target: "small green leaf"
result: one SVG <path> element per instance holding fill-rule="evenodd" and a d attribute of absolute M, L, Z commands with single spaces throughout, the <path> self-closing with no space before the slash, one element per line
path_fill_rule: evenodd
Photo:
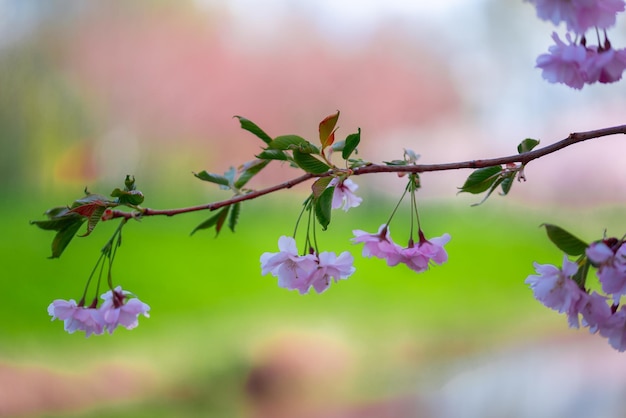
<path fill-rule="evenodd" d="M 253 122 L 243 117 L 239 116 L 233 116 L 239 120 L 241 128 L 250 132 L 262 140 L 269 145 L 272 141 L 271 137 L 267 134 Z"/>
<path fill-rule="evenodd" d="M 472 204 L 471 206 L 476 206 L 480 205 L 486 201 L 497 187 L 504 181 L 503 177 L 499 176 L 493 182 L 489 188 L 488 192 L 486 194 L 480 202 Z"/>
<path fill-rule="evenodd" d="M 64 251 L 67 246 L 71 241 L 74 237 L 84 221 L 84 218 L 81 217 L 81 219 L 67 225 L 67 227 L 58 231 L 54 238 L 51 246 L 52 252 L 51 258 L 59 258 Z"/>
<path fill-rule="evenodd" d="M 505 196 L 506 195 L 508 194 L 511 189 L 515 176 L 516 172 L 511 172 L 511 173 L 505 176 L 501 184 L 502 191 L 501 195 Z"/>
<path fill-rule="evenodd" d="M 301 145 L 308 143 L 305 139 L 299 136 L 295 135 L 285 135 L 274 138 L 269 145 L 268 149 L 288 150 L 296 148 Z"/>
<path fill-rule="evenodd" d="M 238 178 L 235 182 L 234 186 L 238 189 L 242 187 L 252 178 L 257 174 L 264 168 L 269 164 L 270 160 L 257 160 L 251 164 L 247 165 L 247 166 L 241 173 Z"/>
<path fill-rule="evenodd" d="M 482 193 L 492 186 L 499 176 L 499 174 L 502 170 L 501 166 L 500 165 L 478 169 L 471 173 L 464 184 L 460 189 L 460 192 L 468 192 L 474 194 Z"/>
<path fill-rule="evenodd" d="M 585 291 L 586 281 L 591 264 L 590 260 L 585 256 L 581 256 L 577 261 L 579 268 L 575 275 L 572 278 L 577 284 L 581 290 Z"/>
<path fill-rule="evenodd" d="M 216 236 L 218 235 L 227 217 L 230 207 L 231 206 L 227 206 L 222 208 L 219 212 L 196 227 L 191 233 L 192 236 L 196 231 L 210 228 L 214 226 L 216 227 Z"/>
<path fill-rule="evenodd" d="M 266 149 L 255 157 L 264 160 L 280 160 L 284 161 L 288 160 L 288 156 L 286 155 L 284 151 L 275 149 Z"/>
<path fill-rule="evenodd" d="M 518 145 L 517 149 L 519 154 L 522 154 L 530 151 L 536 147 L 540 142 L 541 141 L 530 138 L 526 138 Z"/>
<path fill-rule="evenodd" d="M 314 157 L 310 154 L 294 150 L 293 153 L 293 157 L 295 162 L 299 167 L 308 172 L 314 174 L 319 174 L 327 172 L 330 168 L 327 164 Z"/>
<path fill-rule="evenodd" d="M 584 254 L 588 244 L 558 226 L 550 224 L 542 224 L 546 229 L 549 239 L 561 250 L 565 253 L 572 256 L 579 256 Z"/>
<path fill-rule="evenodd" d="M 234 204 L 230 213 L 228 225 L 232 232 L 235 232 L 235 228 L 238 222 L 241 209 L 241 202 L 239 202 Z"/>
<path fill-rule="evenodd" d="M 127 205 L 136 206 L 141 204 L 144 200 L 144 195 L 138 190 L 123 190 L 116 188 L 111 194 L 112 197 L 116 197 L 118 204 L 123 205 Z"/>
<path fill-rule="evenodd" d="M 319 125 L 319 136 L 322 150 L 332 145 L 334 141 L 334 136 L 336 124 L 340 113 L 338 110 L 336 113 L 328 116 L 321 121 Z"/>
<path fill-rule="evenodd" d="M 193 173 L 196 177 L 204 181 L 207 181 L 216 184 L 224 186 L 229 186 L 229 179 L 224 176 L 217 174 L 213 173 L 209 173 L 204 170 L 198 173 Z"/>
<path fill-rule="evenodd" d="M 319 198 L 319 197 L 327 188 L 329 184 L 332 180 L 332 177 L 328 176 L 327 177 L 323 177 L 318 179 L 313 183 L 311 188 L 312 188 L 313 195 L 315 198 Z"/>
<path fill-rule="evenodd" d="M 331 219 L 332 205 L 332 200 L 335 188 L 336 187 L 327 187 L 322 193 L 315 201 L 315 214 L 317 219 L 323 230 L 326 230 L 329 224 Z"/>
<path fill-rule="evenodd" d="M 136 190 L 135 181 L 135 180 L 134 176 L 128 175 L 126 175 L 125 180 L 125 187 L 126 191 L 131 191 Z"/>
<path fill-rule="evenodd" d="M 408 163 L 404 160 L 393 160 L 391 161 L 383 161 L 384 163 L 385 164 L 389 166 L 406 166 L 407 164 Z"/>
<path fill-rule="evenodd" d="M 342 158 L 347 161 L 351 155 L 356 149 L 360 142 L 360 135 L 361 131 L 359 127 L 357 133 L 355 133 L 348 135 L 345 141 L 345 146 L 342 151 Z"/>

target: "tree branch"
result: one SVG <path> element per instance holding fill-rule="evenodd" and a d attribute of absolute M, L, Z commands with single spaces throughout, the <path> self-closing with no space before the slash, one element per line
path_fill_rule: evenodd
<path fill-rule="evenodd" d="M 353 169 L 352 175 L 361 175 L 375 173 L 417 173 L 463 169 L 475 169 L 514 163 L 525 165 L 532 161 L 565 148 L 574 144 L 596 138 L 618 134 L 626 134 L 626 124 L 613 127 L 570 134 L 567 138 L 545 147 L 528 152 L 509 156 L 489 159 L 472 160 L 459 162 L 434 164 L 419 164 L 400 166 L 373 164 L 367 165 Z M 132 218 L 161 215 L 172 216 L 184 213 L 207 210 L 211 211 L 243 201 L 250 200 L 281 190 L 291 188 L 310 179 L 330 176 L 334 172 L 330 171 L 322 174 L 315 174 L 307 173 L 301 176 L 274 186 L 234 197 L 223 201 L 183 208 L 160 210 L 145 208 L 136 213 L 114 210 L 111 218 Z"/>

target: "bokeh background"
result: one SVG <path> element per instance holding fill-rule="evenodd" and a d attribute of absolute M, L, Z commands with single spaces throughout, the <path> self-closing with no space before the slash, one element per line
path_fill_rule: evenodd
<path fill-rule="evenodd" d="M 234 115 L 246 116 L 274 136 L 293 133 L 315 140 L 319 120 L 340 109 L 340 137 L 362 128 L 361 157 L 374 162 L 402 158 L 403 147 L 417 151 L 425 164 L 510 155 L 526 136 L 551 144 L 571 133 L 625 123 L 625 83 L 589 86 L 581 92 L 544 82 L 534 64 L 535 56 L 548 50 L 553 26 L 536 19 L 532 5 L 514 0 L 450 0 L 441 2 L 294 0 L 72 1 L 0 0 L 0 255 L 2 269 L 0 319 L 0 416 L 161 417 L 489 417 L 622 416 L 625 390 L 624 358 L 598 337 L 568 328 L 564 317 L 542 307 L 523 283 L 535 262 L 560 264 L 562 256 L 537 225 L 556 222 L 586 240 L 624 234 L 626 144 L 615 136 L 579 144 L 528 165 L 526 183 L 516 184 L 507 199 L 495 196 L 481 207 L 470 207 L 478 198 L 455 194 L 469 172 L 423 174 L 419 213 L 428 236 L 450 233 L 449 262 L 419 276 L 402 266 L 388 269 L 381 260 L 362 259 L 349 241 L 353 229 L 375 230 L 387 219 L 405 184 L 395 174 L 356 178 L 364 204 L 348 213 L 334 212 L 330 230 L 319 236 L 323 249 L 355 253 L 357 273 L 320 295 L 301 295 L 278 288 L 274 278 L 260 276 L 259 254 L 275 250 L 278 236 L 291 234 L 308 186 L 245 203 L 237 232 L 188 234 L 208 213 L 146 219 L 126 226 L 113 277 L 153 308 L 135 331 L 118 330 L 111 336 L 66 335 L 59 322 L 50 322 L 45 309 L 54 298 L 78 299 L 99 252 L 116 225 L 103 222 L 88 238 L 76 238 L 61 259 L 47 260 L 52 235 L 27 224 L 50 207 L 69 204 L 85 189 L 105 194 L 122 185 L 125 174 L 134 174 L 150 208 L 167 208 L 194 205 L 230 197 L 191 175 L 204 169 L 220 173 L 251 159 L 263 143 L 240 128 Z M 297 176 L 297 171 L 275 164 L 250 184 L 258 189 Z M 408 207 L 402 207 L 391 225 L 397 241 L 408 239 Z M 626 47 L 623 15 L 609 35 L 615 47 Z"/>

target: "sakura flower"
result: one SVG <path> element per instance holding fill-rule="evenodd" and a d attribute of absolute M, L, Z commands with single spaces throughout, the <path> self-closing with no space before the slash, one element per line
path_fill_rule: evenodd
<path fill-rule="evenodd" d="M 585 301 L 585 297 L 586 293 L 576 284 L 572 278 L 578 270 L 578 265 L 570 261 L 564 256 L 563 263 L 563 267 L 560 269 L 555 266 L 546 264 L 542 265 L 535 262 L 534 266 L 538 275 L 529 275 L 525 281 L 532 289 L 535 297 L 546 306 L 559 312 L 567 314 L 570 326 L 574 327 L 578 327 L 578 316 L 581 306 Z"/>
<path fill-rule="evenodd" d="M 595 292 L 590 295 L 585 294 L 584 301 L 580 304 L 579 309 L 583 317 L 582 322 L 584 326 L 588 326 L 590 333 L 594 333 L 608 321 L 612 314 L 610 306 L 607 303 L 607 298 Z"/>
<path fill-rule="evenodd" d="M 527 0 L 535 5 L 537 12 L 537 16 L 541 19 L 551 21 L 555 26 L 564 21 L 568 29 L 579 35 L 583 35 L 589 29 L 596 27 L 602 29 L 607 28 L 615 24 L 616 18 L 616 14 L 624 10 L 624 0 Z"/>
<path fill-rule="evenodd" d="M 420 242 L 416 245 L 410 246 L 407 248 L 401 249 L 400 253 L 401 259 L 409 268 L 419 273 L 427 270 L 431 261 L 437 264 L 441 264 L 447 261 L 448 256 L 443 246 L 449 242 L 451 238 L 447 233 L 442 236 L 433 238 L 427 240 L 423 237 L 420 238 Z"/>
<path fill-rule="evenodd" d="M 331 278 L 336 282 L 342 279 L 346 279 L 355 272 L 355 267 L 353 266 L 354 258 L 348 251 L 344 251 L 337 257 L 334 252 L 323 252 L 318 255 L 318 267 L 310 276 L 306 281 L 304 285 L 299 288 L 300 293 L 307 293 L 312 285 L 317 293 L 323 293 L 330 285 Z"/>
<path fill-rule="evenodd" d="M 263 275 L 270 273 L 277 278 L 279 287 L 285 288 L 291 290 L 300 289 L 305 285 L 307 280 L 311 274 L 318 266 L 316 257 L 311 254 L 300 256 L 298 252 L 295 239 L 287 236 L 281 236 L 278 241 L 279 253 L 271 253 L 267 252 L 261 255 L 260 261 Z"/>
<path fill-rule="evenodd" d="M 354 230 L 353 233 L 356 236 L 351 240 L 355 243 L 364 243 L 362 254 L 363 257 L 375 257 L 387 260 L 387 264 L 390 266 L 396 266 L 402 259 L 400 253 L 401 247 L 393 242 L 387 224 L 382 224 L 376 234 L 371 234 L 361 230 Z"/>
<path fill-rule="evenodd" d="M 621 79 L 623 73 L 626 68 L 626 49 L 616 50 L 609 47 L 608 49 L 599 49 L 595 48 L 588 51 L 587 59 L 583 67 L 586 81 L 588 84 L 596 82 L 605 83 L 610 83 L 615 82 Z"/>
<path fill-rule="evenodd" d="M 619 247 L 615 251 L 604 242 L 599 242 L 590 245 L 587 249 L 586 253 L 590 260 L 599 265 L 597 273 L 603 291 L 608 294 L 612 295 L 615 303 L 619 303 L 621 296 L 626 295 L 626 245 L 616 243 Z"/>
<path fill-rule="evenodd" d="M 626 311 L 623 305 L 620 310 L 616 312 L 607 320 L 599 326 L 599 334 L 609 339 L 608 340 L 609 344 L 614 348 L 620 352 L 626 351 Z"/>
<path fill-rule="evenodd" d="M 542 77 L 551 83 L 562 83 L 576 89 L 582 89 L 586 81 L 585 74 L 582 67 L 586 65 L 587 55 L 587 51 L 585 47 L 581 45 L 577 45 L 572 42 L 569 34 L 565 35 L 569 44 L 565 44 L 555 32 L 552 37 L 557 44 L 549 47 L 549 53 L 540 55 L 536 61 L 536 67 L 542 69 Z"/>
<path fill-rule="evenodd" d="M 106 328 L 110 334 L 120 325 L 128 329 L 134 329 L 138 324 L 138 316 L 142 313 L 145 317 L 149 317 L 149 313 L 150 307 L 136 298 L 130 297 L 131 293 L 127 291 L 122 290 L 121 286 L 117 286 L 116 288 L 105 293 L 101 297 L 104 301 L 102 305 L 99 309 Z"/>
<path fill-rule="evenodd" d="M 331 180 L 328 187 L 335 187 L 332 200 L 332 208 L 335 209 L 341 208 L 347 212 L 350 208 L 359 206 L 363 199 L 353 193 L 358 189 L 358 185 L 348 178 L 344 179 L 340 179 L 336 177 Z"/>
<path fill-rule="evenodd" d="M 76 304 L 75 300 L 71 299 L 69 301 L 57 299 L 48 306 L 48 313 L 52 316 L 52 320 L 57 319 L 64 321 L 64 330 L 71 334 L 78 330 L 85 331 L 87 337 L 93 334 L 99 335 L 103 333 L 104 323 L 100 312 L 94 308 L 86 308 Z"/>

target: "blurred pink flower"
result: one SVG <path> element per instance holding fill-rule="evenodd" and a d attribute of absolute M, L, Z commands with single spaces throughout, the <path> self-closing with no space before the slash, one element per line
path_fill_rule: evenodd
<path fill-rule="evenodd" d="M 359 206 L 363 199 L 353 193 L 358 189 L 358 185 L 348 178 L 341 180 L 335 176 L 329 184 L 329 187 L 335 186 L 332 202 L 332 208 L 335 209 L 341 208 L 347 212 L 350 208 Z"/>
<path fill-rule="evenodd" d="M 586 81 L 583 68 L 586 64 L 588 51 L 584 46 L 573 44 L 570 37 L 567 33 L 566 38 L 569 44 L 565 44 L 555 32 L 552 37 L 557 44 L 549 47 L 549 53 L 540 55 L 537 59 L 536 63 L 536 67 L 542 69 L 542 77 L 550 83 L 562 83 L 576 89 L 582 89 Z"/>
<path fill-rule="evenodd" d="M 602 286 L 602 290 L 607 294 L 613 296 L 614 303 L 618 304 L 622 295 L 626 295 L 626 245 L 620 244 L 615 251 L 604 242 L 592 243 L 587 249 L 586 253 L 590 260 L 598 266 L 597 274 Z"/>
<path fill-rule="evenodd" d="M 596 49 L 588 50 L 588 56 L 583 69 L 585 76 L 585 83 L 590 84 L 595 82 L 606 83 L 610 83 L 615 82 L 621 79 L 623 73 L 626 68 L 626 49 L 616 50 L 609 48 L 597 51 Z"/>
<path fill-rule="evenodd" d="M 312 285 L 317 293 L 322 293 L 329 287 L 331 277 L 336 282 L 342 279 L 346 279 L 355 272 L 355 267 L 353 266 L 354 258 L 348 251 L 344 251 L 338 256 L 333 252 L 323 252 L 318 255 L 318 268 L 313 271 L 303 286 L 298 289 L 301 293 L 307 293 Z"/>
<path fill-rule="evenodd" d="M 402 259 L 400 253 L 401 247 L 394 243 L 390 235 L 390 232 L 387 224 L 382 224 L 376 234 L 371 234 L 361 230 L 352 230 L 355 237 L 351 240 L 355 243 L 364 243 L 362 254 L 363 257 L 375 257 L 387 260 L 387 264 L 390 266 L 396 266 Z"/>
<path fill-rule="evenodd" d="M 596 27 L 600 29 L 605 29 L 615 24 L 616 18 L 616 14 L 624 10 L 624 0 L 526 0 L 535 5 L 537 12 L 537 16 L 541 19 L 550 21 L 557 26 L 564 21 L 568 29 L 579 35 L 583 35 L 589 29 Z"/>
<path fill-rule="evenodd" d="M 137 298 L 129 297 L 130 292 L 122 290 L 121 286 L 117 286 L 114 290 L 109 290 L 100 297 L 105 301 L 99 309 L 107 331 L 111 334 L 120 325 L 128 329 L 134 329 L 138 324 L 138 316 L 142 314 L 146 317 L 149 317 L 149 313 L 150 307 L 146 304 L 142 302 Z"/>
<path fill-rule="evenodd" d="M 602 326 L 608 321 L 612 314 L 610 306 L 607 303 L 607 298 L 595 292 L 589 295 L 585 294 L 584 300 L 579 307 L 583 318 L 582 322 L 584 326 L 588 326 L 591 333 L 597 332 L 600 326 Z"/>
<path fill-rule="evenodd" d="M 285 288 L 291 290 L 300 289 L 304 287 L 308 278 L 317 267 L 316 257 L 310 254 L 299 256 L 295 240 L 293 237 L 281 236 L 278 241 L 279 253 L 271 253 L 267 252 L 261 255 L 260 261 L 263 275 L 270 273 L 277 278 L 279 287 Z"/>
<path fill-rule="evenodd" d="M 447 261 L 448 257 L 446 252 L 443 246 L 449 242 L 451 238 L 447 233 L 440 237 L 431 238 L 430 240 L 421 240 L 418 244 L 411 247 L 401 249 L 400 253 L 401 257 L 401 262 L 403 262 L 411 269 L 419 273 L 427 270 L 431 261 L 437 264 L 441 264 Z"/>
<path fill-rule="evenodd" d="M 599 334 L 607 338 L 610 345 L 617 350 L 621 352 L 626 351 L 626 311 L 623 305 L 620 310 L 615 313 L 602 324 L 599 325 Z"/>
<path fill-rule="evenodd" d="M 542 265 L 535 262 L 534 266 L 538 275 L 529 275 L 525 281 L 532 289 L 535 297 L 546 306 L 559 312 L 560 313 L 567 313 L 570 326 L 574 327 L 578 327 L 578 315 L 582 304 L 584 304 L 586 294 L 576 283 L 572 278 L 578 270 L 578 265 L 570 261 L 564 255 L 563 262 L 563 267 L 560 269 L 555 266 L 547 264 Z"/>
<path fill-rule="evenodd" d="M 52 320 L 57 319 L 64 321 L 64 330 L 71 334 L 78 330 L 85 331 L 87 338 L 92 334 L 98 335 L 103 333 L 104 323 L 100 311 L 94 308 L 79 307 L 73 299 L 68 301 L 57 299 L 48 306 L 48 313 L 52 316 Z"/>

